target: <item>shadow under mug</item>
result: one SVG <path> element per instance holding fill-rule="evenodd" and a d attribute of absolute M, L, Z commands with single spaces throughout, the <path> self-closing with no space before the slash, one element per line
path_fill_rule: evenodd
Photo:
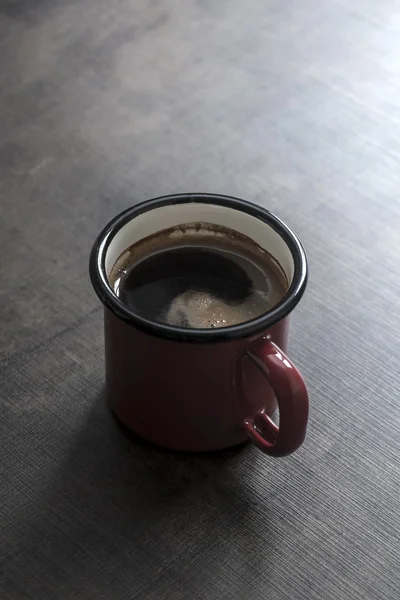
<path fill-rule="evenodd" d="M 126 210 L 114 218 L 102 231 L 93 245 L 90 258 L 90 277 L 95 290 L 104 305 L 105 333 L 106 381 L 107 396 L 115 413 L 126 426 L 145 439 L 170 449 L 189 451 L 212 451 L 239 444 L 250 438 L 265 454 L 283 456 L 294 452 L 304 441 L 308 416 L 308 395 L 302 376 L 286 354 L 290 314 L 302 297 L 307 283 L 307 263 L 304 250 L 297 236 L 278 218 L 263 208 L 236 198 L 211 194 L 179 194 L 149 200 Z M 255 319 L 238 325 L 215 329 L 191 329 L 172 326 L 149 320 L 135 313 L 122 303 L 111 288 L 108 277 L 115 262 L 122 252 L 141 239 L 164 229 L 191 222 L 204 222 L 228 227 L 249 237 L 272 255 L 284 270 L 289 284 L 287 293 L 275 307 Z M 270 418 L 279 407 L 279 427 Z"/>

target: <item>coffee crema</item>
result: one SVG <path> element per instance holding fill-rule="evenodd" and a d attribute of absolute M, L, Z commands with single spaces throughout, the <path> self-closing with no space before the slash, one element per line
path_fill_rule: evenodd
<path fill-rule="evenodd" d="M 120 300 L 141 317 L 167 325 L 198 329 L 219 328 L 240 324 L 260 316 L 274 307 L 284 296 L 288 288 L 288 281 L 281 267 L 271 255 L 248 237 L 231 229 L 206 223 L 191 223 L 160 231 L 135 243 L 122 253 L 113 266 L 109 278 L 110 285 Z"/>

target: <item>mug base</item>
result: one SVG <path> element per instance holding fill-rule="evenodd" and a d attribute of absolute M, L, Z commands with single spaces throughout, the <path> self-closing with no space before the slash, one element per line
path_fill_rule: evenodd
<path fill-rule="evenodd" d="M 198 454 L 205 453 L 221 452 L 225 450 L 234 449 L 239 449 L 248 444 L 250 440 L 245 433 L 230 443 L 218 444 L 210 444 L 204 443 L 190 444 L 169 443 L 164 441 L 160 441 L 154 438 L 150 435 L 145 435 L 137 429 L 127 424 L 125 419 L 121 416 L 113 406 L 110 406 L 112 415 L 119 428 L 123 431 L 124 435 L 128 437 L 133 441 L 139 441 L 143 444 L 148 444 L 161 449 L 181 453 L 194 453 Z"/>

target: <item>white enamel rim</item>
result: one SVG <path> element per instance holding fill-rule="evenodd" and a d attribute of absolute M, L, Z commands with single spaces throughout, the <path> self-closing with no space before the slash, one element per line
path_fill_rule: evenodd
<path fill-rule="evenodd" d="M 307 262 L 304 250 L 297 236 L 278 218 L 267 210 L 246 201 L 232 197 L 210 194 L 180 194 L 171 196 L 166 196 L 147 201 L 132 207 L 118 215 L 104 228 L 94 243 L 90 258 L 90 274 L 93 286 L 101 301 L 119 317 L 128 323 L 155 335 L 187 341 L 219 341 L 247 337 L 266 330 L 291 312 L 303 295 L 307 280 Z M 189 222 L 206 222 L 231 228 L 249 237 L 266 250 L 278 261 L 285 273 L 289 283 L 289 288 L 282 301 L 271 310 L 257 318 L 239 325 L 217 329 L 190 329 L 171 326 L 147 320 L 132 311 L 119 300 L 109 284 L 108 276 L 113 265 L 122 252 L 134 243 L 158 231 Z"/>

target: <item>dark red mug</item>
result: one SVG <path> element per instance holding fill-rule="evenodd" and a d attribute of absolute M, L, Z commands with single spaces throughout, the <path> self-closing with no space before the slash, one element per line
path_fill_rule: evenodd
<path fill-rule="evenodd" d="M 101 232 L 93 246 L 90 258 L 90 277 L 95 290 L 104 305 L 106 373 L 107 396 L 115 413 L 126 426 L 145 439 L 171 449 L 189 451 L 210 451 L 237 445 L 249 438 L 268 455 L 282 456 L 292 453 L 301 445 L 305 437 L 308 415 L 308 395 L 302 376 L 286 354 L 290 314 L 302 297 L 307 283 L 307 263 L 304 250 L 297 236 L 278 218 L 263 208 L 236 198 L 211 194 L 181 194 L 162 197 L 144 202 L 126 210 L 112 220 Z M 250 321 L 230 327 L 211 329 L 191 329 L 172 326 L 148 320 L 130 310 L 114 293 L 109 283 L 109 273 L 119 255 L 132 244 L 158 231 L 189 222 L 205 222 L 228 227 L 248 236 L 273 256 L 285 272 L 289 283 L 287 293 L 273 309 Z M 279 407 L 279 428 L 270 418 Z"/>

